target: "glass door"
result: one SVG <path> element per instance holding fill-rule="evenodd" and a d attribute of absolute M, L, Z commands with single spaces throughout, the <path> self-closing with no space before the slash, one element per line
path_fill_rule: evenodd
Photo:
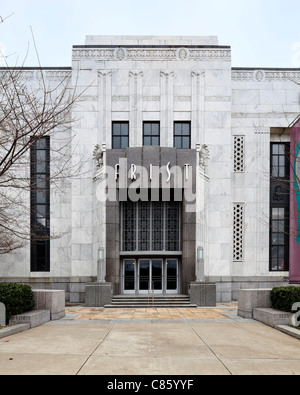
<path fill-rule="evenodd" d="M 122 286 L 124 294 L 143 294 L 154 293 L 161 294 L 165 293 L 174 294 L 179 292 L 179 278 L 178 259 L 168 259 L 154 258 L 152 259 L 139 259 L 138 261 L 134 259 L 124 259 L 123 262 L 123 286 Z"/>
<path fill-rule="evenodd" d="M 163 275 L 163 261 L 160 259 L 154 259 L 152 260 L 151 271 L 151 290 L 155 293 L 162 293 Z"/>
<path fill-rule="evenodd" d="M 178 293 L 178 260 L 176 259 L 168 259 L 167 258 L 165 267 L 166 266 L 165 270 L 166 272 L 166 293 Z"/>
<path fill-rule="evenodd" d="M 141 259 L 143 260 L 139 260 L 139 277 L 138 281 L 139 289 L 139 293 L 148 293 L 149 288 L 150 274 L 150 263 L 151 261 L 147 259 Z"/>
<path fill-rule="evenodd" d="M 151 292 L 158 293 L 162 293 L 163 275 L 163 263 L 162 259 L 140 259 L 139 262 L 139 280 L 138 278 L 139 290 L 138 288 L 139 293 L 147 293 Z"/>
<path fill-rule="evenodd" d="M 123 263 L 124 272 L 123 275 L 124 293 L 132 294 L 135 293 L 136 276 L 135 271 L 136 273 L 136 261 L 132 259 L 125 259 Z"/>

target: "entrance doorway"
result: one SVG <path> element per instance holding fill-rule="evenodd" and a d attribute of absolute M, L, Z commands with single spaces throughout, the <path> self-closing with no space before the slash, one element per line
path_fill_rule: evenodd
<path fill-rule="evenodd" d="M 174 294 L 179 293 L 179 276 L 178 259 L 166 258 L 168 259 L 156 258 L 142 258 L 140 259 L 124 259 L 122 267 L 122 290 L 124 294 L 146 294 L 150 293 L 161 294 Z"/>

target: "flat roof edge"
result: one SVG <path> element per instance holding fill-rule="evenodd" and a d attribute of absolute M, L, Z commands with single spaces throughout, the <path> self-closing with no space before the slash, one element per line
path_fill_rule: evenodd
<path fill-rule="evenodd" d="M 75 49 L 82 49 L 103 48 L 141 48 L 154 49 L 158 48 L 161 49 L 182 48 L 212 48 L 227 49 L 231 49 L 231 47 L 230 46 L 208 45 L 187 45 L 181 44 L 183 45 L 73 45 L 74 50 Z"/>
<path fill-rule="evenodd" d="M 26 71 L 35 70 L 48 70 L 67 71 L 71 71 L 72 69 L 72 67 L 45 67 L 31 66 L 33 67 L 28 66 L 24 67 L 20 66 L 20 67 L 15 66 L 13 67 L 0 67 L 0 70 L 22 70 Z"/>
<path fill-rule="evenodd" d="M 263 67 L 231 67 L 232 71 L 257 71 L 255 70 L 272 71 L 300 71 L 300 68 L 281 68 Z"/>

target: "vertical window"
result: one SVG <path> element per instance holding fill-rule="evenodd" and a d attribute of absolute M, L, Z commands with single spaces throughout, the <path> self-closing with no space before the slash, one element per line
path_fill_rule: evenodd
<path fill-rule="evenodd" d="M 113 122 L 112 125 L 112 147 L 113 149 L 117 149 L 128 148 L 129 146 L 129 123 L 127 122 Z"/>
<path fill-rule="evenodd" d="M 289 156 L 289 143 L 271 143 L 270 178 L 270 271 L 289 271 L 289 222 L 290 184 L 289 179 L 290 175 Z"/>
<path fill-rule="evenodd" d="M 244 170 L 244 136 L 234 136 L 234 172 L 243 172 Z"/>
<path fill-rule="evenodd" d="M 270 271 L 282 271 L 287 270 L 288 245 L 288 241 L 287 239 L 288 235 L 287 231 L 288 225 L 287 220 L 288 222 L 287 212 L 289 211 L 285 208 L 274 208 L 274 206 L 271 210 L 271 254 Z"/>
<path fill-rule="evenodd" d="M 191 129 L 190 122 L 175 122 L 174 125 L 174 147 L 180 149 L 190 149 L 191 145 Z"/>
<path fill-rule="evenodd" d="M 49 180 L 50 174 L 50 141 L 47 136 L 36 141 L 31 148 L 31 271 L 40 271 L 44 272 L 50 270 L 50 184 Z"/>
<path fill-rule="evenodd" d="M 244 205 L 241 203 L 236 203 L 233 207 L 233 260 L 236 261 L 243 261 L 243 245 L 244 223 Z"/>
<path fill-rule="evenodd" d="M 289 169 L 288 164 L 288 145 L 286 144 L 280 144 L 275 143 L 271 144 L 271 173 L 272 177 L 280 178 L 284 178 L 288 176 Z"/>
<path fill-rule="evenodd" d="M 160 144 L 160 123 L 158 122 L 148 122 L 148 121 L 143 123 L 143 145 L 146 146 L 159 146 Z"/>

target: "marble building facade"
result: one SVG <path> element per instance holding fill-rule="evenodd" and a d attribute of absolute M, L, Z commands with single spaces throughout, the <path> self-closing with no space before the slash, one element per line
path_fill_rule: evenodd
<path fill-rule="evenodd" d="M 232 68 L 230 46 L 219 45 L 217 37 L 149 37 L 87 36 L 85 45 L 73 45 L 72 68 L 44 69 L 45 75 L 56 82 L 68 75 L 70 88 L 82 93 L 72 109 L 76 120 L 72 127 L 73 149 L 72 162 L 83 161 L 81 176 L 71 180 L 65 191 L 50 190 L 50 232 L 63 232 L 64 236 L 50 241 L 50 255 L 48 271 L 31 271 L 30 244 L 22 249 L 1 257 L 0 274 L 1 281 L 18 281 L 30 283 L 33 287 L 65 289 L 68 301 L 84 302 L 85 283 L 98 280 L 113 283 L 113 293 L 143 293 L 147 288 L 140 278 L 145 275 L 145 281 L 152 281 L 158 293 L 189 293 L 190 283 L 202 280 L 216 283 L 217 301 L 236 300 L 239 288 L 268 287 L 289 283 L 288 246 L 273 240 L 284 236 L 269 227 L 280 207 L 280 199 L 272 205 L 272 157 L 280 158 L 280 150 L 290 142 L 290 126 L 300 113 L 300 69 Z M 160 195 L 164 187 L 162 179 L 147 179 L 146 184 L 139 186 L 139 170 L 142 166 L 149 173 L 158 165 L 164 175 L 175 166 L 182 170 L 181 180 L 188 183 L 177 188 L 173 181 L 169 184 L 172 198 L 164 204 Z M 126 204 L 124 196 L 136 187 L 139 193 L 153 189 L 158 191 L 157 203 Z M 117 198 L 110 201 L 101 198 L 107 191 L 106 187 L 117 190 Z M 126 188 L 120 186 L 123 164 L 128 166 Z M 108 167 L 113 173 L 112 183 L 106 185 L 104 180 Z M 35 69 L 23 71 L 29 81 L 35 78 Z M 182 198 L 177 201 L 174 195 L 177 189 L 184 193 Z M 190 202 L 184 194 L 189 189 L 194 196 Z"/>

